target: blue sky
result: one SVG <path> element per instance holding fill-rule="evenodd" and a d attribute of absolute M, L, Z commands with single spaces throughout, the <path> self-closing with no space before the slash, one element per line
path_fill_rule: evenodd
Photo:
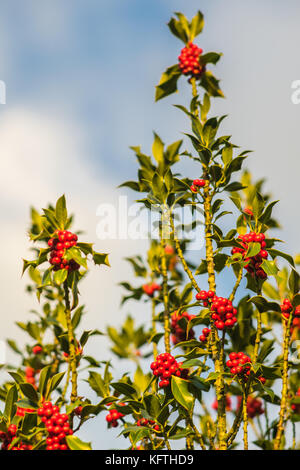
<path fill-rule="evenodd" d="M 97 208 L 101 202 L 116 202 L 119 193 L 115 187 L 126 179 L 134 179 L 136 172 L 135 160 L 128 149 L 129 145 L 141 145 L 146 152 L 150 151 L 153 130 L 158 131 L 165 142 L 178 140 L 187 128 L 186 119 L 170 105 L 187 101 L 189 89 L 182 79 L 179 94 L 154 104 L 154 88 L 163 70 L 176 61 L 182 44 L 168 32 L 166 25 L 173 11 L 181 10 L 190 17 L 200 8 L 205 14 L 206 28 L 197 42 L 205 51 L 214 50 L 225 53 L 215 72 L 221 79 L 227 100 L 216 100 L 213 111 L 217 114 L 229 114 L 222 130 L 233 135 L 233 141 L 243 148 L 255 150 L 248 163 L 257 178 L 267 177 L 267 187 L 280 202 L 275 212 L 284 225 L 280 237 L 285 240 L 291 253 L 297 253 L 299 224 L 294 203 L 299 200 L 299 127 L 300 106 L 291 103 L 291 83 L 300 78 L 299 59 L 299 2 L 274 0 L 243 2 L 236 0 L 185 1 L 171 0 L 134 1 L 114 0 L 56 0 L 40 2 L 33 0 L 9 0 L 1 5 L 0 30 L 0 47 L 1 79 L 7 84 L 7 104 L 0 107 L 0 152 L 2 163 L 0 191 L 2 261 L 6 269 L 0 280 L 8 285 L 3 296 L 3 315 L 9 313 L 9 319 L 2 330 L 3 338 L 19 334 L 12 322 L 26 317 L 25 309 L 33 306 L 34 299 L 28 299 L 23 292 L 25 282 L 20 282 L 20 258 L 26 255 L 28 243 L 25 237 L 29 205 L 42 206 L 66 192 L 72 210 L 76 211 L 78 227 L 86 227 L 86 238 L 95 241 L 98 250 L 111 252 L 112 269 L 92 274 L 82 290 L 90 312 L 86 324 L 104 329 L 108 312 L 113 323 L 119 324 L 127 309 L 119 310 L 120 291 L 116 283 L 129 277 L 128 268 L 121 258 L 143 250 L 147 246 L 144 242 L 96 240 Z M 85 431 L 87 439 L 93 439 L 96 446 L 113 447 L 115 432 L 103 433 L 106 424 L 100 418 L 90 431 Z M 92 343 L 91 352 L 106 355 L 104 344 Z M 188 162 L 182 162 L 181 170 L 192 177 Z M 136 305 L 130 305 L 131 311 L 139 316 Z M 99 299 L 99 283 L 104 289 Z"/>

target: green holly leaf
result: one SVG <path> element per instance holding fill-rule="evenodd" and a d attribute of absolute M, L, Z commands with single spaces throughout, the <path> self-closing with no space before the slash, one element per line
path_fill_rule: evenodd
<path fill-rule="evenodd" d="M 160 164 L 164 161 L 164 145 L 160 137 L 154 132 L 154 139 L 152 147 L 152 152 L 154 157 L 156 161 Z"/>
<path fill-rule="evenodd" d="M 48 396 L 50 396 L 51 392 L 57 388 L 61 382 L 65 374 L 65 372 L 61 372 L 54 375 L 51 379 L 49 386 L 48 392 Z"/>
<path fill-rule="evenodd" d="M 44 367 L 41 371 L 39 381 L 39 385 L 38 389 L 41 395 L 44 396 L 47 387 L 48 381 L 51 375 L 51 365 Z"/>
<path fill-rule="evenodd" d="M 28 399 L 22 399 L 18 401 L 17 400 L 17 404 L 16 402 L 18 408 L 25 408 L 38 409 L 39 407 L 38 403 L 32 401 Z"/>
<path fill-rule="evenodd" d="M 289 287 L 294 296 L 295 295 L 299 292 L 300 284 L 300 277 L 298 273 L 295 269 L 292 268 L 291 271 L 289 278 Z"/>
<path fill-rule="evenodd" d="M 266 274 L 271 275 L 276 275 L 278 271 L 278 269 L 274 261 L 263 260 L 262 265 L 261 263 L 261 268 L 263 269 Z"/>
<path fill-rule="evenodd" d="M 171 382 L 171 387 L 173 395 L 176 401 L 182 406 L 189 411 L 193 410 L 194 399 L 193 395 L 189 392 L 188 386 L 189 382 L 179 377 L 173 376 L 172 375 Z"/>
<path fill-rule="evenodd" d="M 187 20 L 184 15 L 176 13 L 177 16 L 179 16 L 179 20 L 173 18 L 169 21 L 168 26 L 173 35 L 174 35 L 185 43 L 187 43 L 189 39 L 189 24 Z"/>
<path fill-rule="evenodd" d="M 192 19 L 189 26 L 190 32 L 190 40 L 193 41 L 193 39 L 201 33 L 204 27 L 204 17 L 201 11 L 198 11 L 197 13 Z"/>
<path fill-rule="evenodd" d="M 60 226 L 60 229 L 63 230 L 67 222 L 68 217 L 67 212 L 65 194 L 58 199 L 58 200 L 56 204 L 55 213 L 55 217 L 58 222 Z"/>
<path fill-rule="evenodd" d="M 145 395 L 143 400 L 145 405 L 145 407 L 150 416 L 156 418 L 160 413 L 161 409 L 161 405 L 159 400 L 157 396 L 153 394 L 149 395 Z"/>
<path fill-rule="evenodd" d="M 221 89 L 220 90 L 219 82 L 210 71 L 206 71 L 202 76 L 201 78 L 200 85 L 207 91 L 208 95 L 216 97 L 224 97 L 224 95 Z"/>
<path fill-rule="evenodd" d="M 87 269 L 87 260 L 81 256 L 81 253 L 79 248 L 74 246 L 75 247 L 70 248 L 67 250 L 66 251 L 65 258 L 68 260 L 74 259 L 79 265 L 85 267 L 83 268 Z"/>
<path fill-rule="evenodd" d="M 211 63 L 215 65 L 219 60 L 221 57 L 223 55 L 215 52 L 210 52 L 200 56 L 200 62 L 202 65 L 206 65 L 209 63 Z"/>
<path fill-rule="evenodd" d="M 101 253 L 95 252 L 93 254 L 93 260 L 96 265 L 103 265 L 103 264 L 110 267 L 109 261 L 108 258 L 109 255 L 105 253 Z"/>
<path fill-rule="evenodd" d="M 65 269 L 60 269 L 54 273 L 53 279 L 55 284 L 60 285 L 64 283 L 67 278 L 68 274 L 68 271 Z"/>
<path fill-rule="evenodd" d="M 30 400 L 35 403 L 37 403 L 39 398 L 37 393 L 35 389 L 32 384 L 28 383 L 22 383 L 21 382 L 20 387 L 24 395 Z"/>
<path fill-rule="evenodd" d="M 281 311 L 280 306 L 275 302 L 271 302 L 267 301 L 264 297 L 260 296 L 255 296 L 251 298 L 248 301 L 253 303 L 261 313 L 268 312 L 276 312 L 280 313 Z"/>
<path fill-rule="evenodd" d="M 9 421 L 12 419 L 15 414 L 17 408 L 16 403 L 18 396 L 17 386 L 14 384 L 8 391 L 5 402 L 4 415 L 5 416 L 7 417 Z"/>
<path fill-rule="evenodd" d="M 137 393 L 135 388 L 127 383 L 123 382 L 117 382 L 115 383 L 111 383 L 111 386 L 118 392 L 126 396 L 131 396 L 136 394 Z"/>
<path fill-rule="evenodd" d="M 67 436 L 66 439 L 68 446 L 71 450 L 77 450 L 81 451 L 88 450 L 92 450 L 91 445 L 91 443 L 88 443 L 84 442 L 77 437 L 78 436 L 70 435 L 72 436 Z"/>
<path fill-rule="evenodd" d="M 178 63 L 166 69 L 166 70 L 162 75 L 158 85 L 156 87 L 155 102 L 177 91 L 177 84 L 178 80 L 181 75 L 181 72 Z"/>

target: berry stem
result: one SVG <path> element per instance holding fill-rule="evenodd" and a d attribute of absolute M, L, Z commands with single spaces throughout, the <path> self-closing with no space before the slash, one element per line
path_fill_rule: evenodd
<path fill-rule="evenodd" d="M 182 265 L 192 284 L 196 291 L 199 292 L 201 290 L 196 281 L 191 270 L 190 269 L 184 257 L 182 250 L 180 246 L 180 243 L 177 237 L 174 222 L 172 214 L 170 217 L 170 226 L 171 224 L 173 238 L 175 242 L 175 245 L 177 253 L 181 261 Z"/>
<path fill-rule="evenodd" d="M 190 413 L 186 412 L 186 419 L 188 423 L 194 432 L 197 439 L 202 449 L 202 450 L 206 450 L 206 449 L 202 436 L 199 432 L 194 423 L 192 417 L 188 414 Z"/>
<path fill-rule="evenodd" d="M 163 293 L 164 313 L 163 317 L 164 327 L 164 336 L 165 352 L 169 354 L 171 349 L 170 344 L 170 336 L 171 332 L 170 325 L 170 313 L 169 309 L 168 286 L 168 281 L 167 262 L 165 250 L 166 245 L 165 232 L 166 228 L 165 226 L 166 222 L 165 218 L 165 214 L 162 214 L 161 224 L 160 231 L 161 259 L 161 267 L 163 282 Z"/>
<path fill-rule="evenodd" d="M 285 418 L 287 406 L 288 384 L 288 374 L 289 366 L 288 362 L 289 350 L 290 330 L 293 316 L 291 312 L 287 322 L 283 318 L 284 326 L 284 330 L 283 353 L 283 362 L 282 385 L 282 390 L 280 410 L 279 417 L 279 421 L 276 434 L 274 446 L 274 450 L 279 450 L 281 445 L 281 441 L 284 430 L 285 422 Z"/>
<path fill-rule="evenodd" d="M 232 303 L 235 297 L 236 292 L 242 280 L 243 276 L 243 267 L 241 267 L 239 271 L 237 279 L 229 298 L 229 299 Z"/>
<path fill-rule="evenodd" d="M 151 305 L 152 309 L 152 316 L 151 314 L 152 322 L 152 334 L 155 335 L 156 335 L 157 331 L 156 329 L 155 314 L 155 309 L 156 305 L 154 297 L 153 296 Z M 152 344 L 153 346 L 153 354 L 154 360 L 156 360 L 157 354 L 157 344 L 153 342 Z"/>
<path fill-rule="evenodd" d="M 55 353 L 53 355 L 53 361 L 52 365 L 51 370 L 52 375 L 55 375 L 57 373 L 59 366 L 59 361 L 60 363 L 58 356 L 55 351 Z M 59 346 L 59 342 L 55 336 L 54 341 L 54 345 L 55 347 Z"/>
<path fill-rule="evenodd" d="M 248 450 L 248 422 L 247 403 L 247 396 L 248 394 L 245 385 L 243 385 L 243 400 L 242 404 L 243 418 L 243 430 L 244 434 L 243 436 L 244 446 L 244 450 Z"/>
<path fill-rule="evenodd" d="M 227 441 L 229 447 L 233 442 L 239 430 L 242 420 L 243 416 L 242 409 L 244 399 L 242 396 L 242 402 L 238 412 L 237 413 L 235 419 L 231 428 L 227 435 Z"/>
<path fill-rule="evenodd" d="M 77 398 L 77 374 L 76 353 L 76 349 L 75 340 L 72 323 L 71 318 L 71 311 L 69 295 L 69 290 L 67 282 L 64 282 L 64 290 L 65 296 L 64 294 L 65 304 L 65 314 L 67 326 L 68 333 L 69 349 L 69 360 L 71 372 L 71 386 L 72 384 L 71 393 L 71 403 L 75 402 Z"/>
<path fill-rule="evenodd" d="M 193 440 L 190 435 L 187 435 L 186 438 L 186 449 L 189 450 L 194 450 Z M 186 427 L 188 427 L 188 422 L 186 419 Z"/>
<path fill-rule="evenodd" d="M 191 77 L 190 81 L 192 86 L 192 94 L 195 99 L 198 95 L 196 82 L 196 78 L 195 77 Z M 199 117 L 199 113 L 198 106 L 195 107 L 194 115 L 197 117 Z"/>
<path fill-rule="evenodd" d="M 261 338 L 262 330 L 262 324 L 261 317 L 262 315 L 260 311 L 257 311 L 257 329 L 256 333 L 254 349 L 253 358 L 253 363 L 256 363 L 258 355 Z"/>
<path fill-rule="evenodd" d="M 204 204 L 205 226 L 206 253 L 207 268 L 208 274 L 208 278 L 209 290 L 216 291 L 215 273 L 213 253 L 212 236 L 212 232 L 211 227 L 212 223 L 211 204 L 212 197 L 210 191 L 209 187 L 209 183 L 210 182 L 206 181 L 206 185 L 204 187 Z"/>
<path fill-rule="evenodd" d="M 70 379 L 70 375 L 71 371 L 70 363 L 68 363 L 67 375 L 65 384 L 64 388 L 62 392 L 62 397 L 61 395 L 62 400 L 64 400 L 66 395 Z"/>
<path fill-rule="evenodd" d="M 239 430 L 243 417 L 243 403 L 242 403 L 232 426 L 231 429 L 227 435 L 227 439 L 228 445 L 232 444 Z M 257 328 L 255 340 L 255 345 L 254 349 L 253 362 L 255 364 L 257 360 L 259 347 L 261 336 L 262 331 L 261 318 L 261 314 L 262 313 L 258 312 L 257 323 Z M 252 377 L 250 376 L 245 389 L 245 393 L 247 397 L 248 395 L 252 381 Z M 241 399 L 244 400 L 244 398 Z"/>
<path fill-rule="evenodd" d="M 226 434 L 226 415 L 224 379 L 224 341 L 220 343 L 217 331 L 213 323 L 212 326 L 212 353 L 215 366 L 215 370 L 218 374 L 218 377 L 216 381 L 216 391 L 218 403 L 218 417 L 217 424 L 219 444 L 220 451 L 221 450 L 227 449 Z M 214 259 L 213 255 L 212 232 L 211 226 L 212 222 L 211 205 L 212 197 L 209 186 L 209 182 L 208 179 L 204 188 L 204 205 L 205 227 L 206 257 L 209 289 L 215 292 L 216 288 Z"/>
<path fill-rule="evenodd" d="M 171 450 L 171 447 L 165 431 L 164 429 L 163 431 L 163 435 L 165 444 L 167 449 L 170 450 Z"/>

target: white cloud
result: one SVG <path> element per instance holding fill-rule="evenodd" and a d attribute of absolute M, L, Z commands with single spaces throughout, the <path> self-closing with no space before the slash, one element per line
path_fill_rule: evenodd
<path fill-rule="evenodd" d="M 43 207 L 49 202 L 54 202 L 62 193 L 66 194 L 70 210 L 76 214 L 75 219 L 76 228 L 85 230 L 84 240 L 96 242 L 96 249 L 111 253 L 112 268 L 93 268 L 91 275 L 84 283 L 82 290 L 83 301 L 92 312 L 85 320 L 90 326 L 103 329 L 108 320 L 116 323 L 120 322 L 119 306 L 120 290 L 116 285 L 119 281 L 128 278 L 127 265 L 122 258 L 143 249 L 146 242 L 114 241 L 96 241 L 96 209 L 101 202 L 117 203 L 118 191 L 108 184 L 105 174 L 93 175 L 85 157 L 84 143 L 76 126 L 24 109 L 16 109 L 5 112 L 0 122 L 0 151 L 2 158 L 2 166 L 0 176 L 0 206 L 2 217 L 2 229 L 0 235 L 1 263 L 4 268 L 0 270 L 0 283 L 6 286 L 2 293 L 1 308 L 6 320 L 2 325 L 1 338 L 18 332 L 12 325 L 14 321 L 27 319 L 27 308 L 36 307 L 34 298 L 29 298 L 24 292 L 24 281 L 20 282 L 21 258 L 29 256 L 28 251 L 30 244 L 26 236 L 29 219 L 29 206 L 33 205 L 38 208 Z"/>

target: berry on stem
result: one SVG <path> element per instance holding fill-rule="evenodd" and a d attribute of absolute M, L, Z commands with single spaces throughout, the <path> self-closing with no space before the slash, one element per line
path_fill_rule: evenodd
<path fill-rule="evenodd" d="M 178 56 L 179 63 L 179 67 L 181 71 L 184 75 L 189 75 L 192 77 L 200 78 L 204 71 L 205 71 L 205 67 L 200 64 L 200 56 L 202 53 L 204 51 L 195 44 L 190 41 L 181 51 L 179 58 Z"/>
<path fill-rule="evenodd" d="M 77 235 L 65 230 L 61 231 L 57 230 L 54 237 L 48 240 L 48 247 L 52 248 L 50 252 L 49 263 L 54 266 L 54 270 L 57 271 L 61 269 L 65 269 L 70 272 L 74 271 L 79 270 L 80 266 L 77 262 L 72 259 L 68 261 L 65 257 L 67 250 L 74 246 L 76 246 L 78 238 Z"/>
<path fill-rule="evenodd" d="M 236 239 L 242 247 L 233 247 L 231 251 L 232 255 L 239 253 L 241 254 L 243 259 L 247 262 L 245 268 L 252 276 L 257 278 L 263 280 L 267 279 L 267 275 L 261 267 L 263 260 L 268 258 L 268 252 L 264 249 L 266 248 L 265 235 L 262 233 L 251 232 L 245 235 L 241 235 Z M 254 256 L 249 257 L 247 254 L 250 243 L 259 243 L 261 246 L 259 253 Z"/>
<path fill-rule="evenodd" d="M 182 368 L 182 363 L 178 363 L 172 355 L 168 353 L 163 353 L 158 355 L 155 361 L 151 363 L 150 367 L 153 373 L 153 375 L 162 378 L 159 382 L 159 388 L 167 388 L 170 384 L 170 379 L 172 375 L 183 378 L 187 378 L 188 374 L 188 369 Z"/>
<path fill-rule="evenodd" d="M 175 345 L 180 342 L 187 340 L 193 339 L 195 335 L 193 330 L 192 328 L 190 329 L 188 335 L 188 339 L 186 336 L 186 330 L 182 328 L 179 324 L 180 320 L 185 318 L 188 323 L 191 319 L 195 318 L 195 315 L 187 314 L 189 313 L 185 312 L 178 314 L 178 312 L 174 312 L 171 316 L 171 321 L 172 341 L 174 345 Z"/>

